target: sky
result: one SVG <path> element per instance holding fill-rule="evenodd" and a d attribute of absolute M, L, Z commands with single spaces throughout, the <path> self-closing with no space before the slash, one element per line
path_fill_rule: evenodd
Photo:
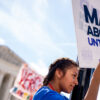
<path fill-rule="evenodd" d="M 0 0 L 0 45 L 4 45 L 8 47 L 24 60 L 36 70 L 39 74 L 46 75 L 48 70 L 49 65 L 55 60 L 60 57 L 67 57 L 72 59 L 76 62 L 77 54 L 77 46 L 75 32 L 74 22 L 72 8 L 72 4 L 71 0 Z M 98 98 L 100 98 L 99 95 Z"/>
<path fill-rule="evenodd" d="M 75 32 L 73 15 L 72 8 L 72 4 L 71 0 L 0 0 L 0 45 L 4 45 L 7 46 L 19 56 L 29 64 L 33 66 L 35 70 L 39 72 L 40 74 L 45 75 L 47 72 L 49 65 L 58 58 L 61 57 L 67 57 L 74 60 L 75 61 L 77 57 L 77 48 Z M 42 68 L 42 71 L 38 70 Z"/>

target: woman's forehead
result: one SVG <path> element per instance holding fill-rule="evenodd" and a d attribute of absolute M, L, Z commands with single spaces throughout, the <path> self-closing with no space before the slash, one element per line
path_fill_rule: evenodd
<path fill-rule="evenodd" d="M 69 65 L 71 66 L 67 66 L 66 69 L 75 69 L 79 70 L 79 67 L 74 65 Z"/>
<path fill-rule="evenodd" d="M 72 72 L 77 73 L 79 72 L 79 68 L 77 67 L 71 67 L 67 69 L 66 72 L 68 71 L 68 70 Z"/>

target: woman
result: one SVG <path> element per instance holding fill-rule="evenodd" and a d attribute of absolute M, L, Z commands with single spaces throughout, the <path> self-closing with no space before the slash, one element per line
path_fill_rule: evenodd
<path fill-rule="evenodd" d="M 78 71 L 79 69 L 77 64 L 73 61 L 67 58 L 60 58 L 62 59 L 57 59 L 54 63 L 50 65 L 49 71 L 46 77 L 45 78 L 43 83 L 43 87 L 42 87 L 38 90 L 34 96 L 33 100 L 68 100 L 68 98 L 66 98 L 59 93 L 62 91 L 67 93 L 71 93 L 71 92 L 75 86 L 76 85 L 78 85 L 78 81 L 77 79 L 78 75 Z M 91 96 L 91 91 L 93 90 L 92 87 L 93 86 L 96 84 L 97 86 L 100 84 L 93 83 L 91 87 L 90 85 L 90 89 L 85 99 L 86 100 L 91 100 L 89 97 Z M 98 74 L 99 74 L 97 70 L 96 69 L 94 77 L 95 75 L 96 79 L 98 80 L 99 80 L 99 76 L 98 79 L 97 78 Z M 96 96 L 97 96 L 95 92 L 98 90 L 96 88 L 94 91 L 94 97 L 96 98 Z M 92 99 L 92 100 L 96 100 L 97 99 Z M 95 79 L 93 80 L 94 82 L 95 80 Z M 100 72 L 100 67 L 99 70 Z"/>

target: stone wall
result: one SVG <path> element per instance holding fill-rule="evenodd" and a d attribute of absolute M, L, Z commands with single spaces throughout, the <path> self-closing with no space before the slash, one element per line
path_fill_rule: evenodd
<path fill-rule="evenodd" d="M 16 98 L 10 94 L 10 90 L 13 86 L 18 73 L 20 68 L 21 64 L 25 62 L 13 52 L 8 47 L 4 46 L 0 46 L 0 100 L 20 100 Z"/>

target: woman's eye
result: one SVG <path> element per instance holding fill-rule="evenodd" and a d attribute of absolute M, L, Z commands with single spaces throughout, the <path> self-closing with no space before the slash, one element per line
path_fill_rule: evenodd
<path fill-rule="evenodd" d="M 76 77 L 75 73 L 74 75 L 73 73 L 73 79 L 77 78 Z"/>

